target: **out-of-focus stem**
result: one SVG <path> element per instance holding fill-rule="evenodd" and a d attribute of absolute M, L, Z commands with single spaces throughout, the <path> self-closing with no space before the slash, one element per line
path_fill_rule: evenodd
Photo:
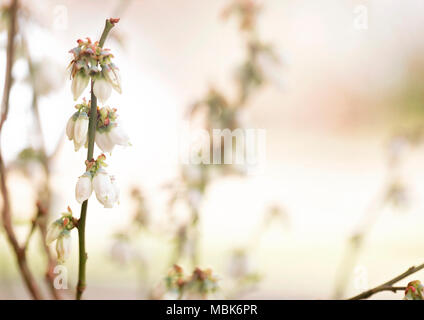
<path fill-rule="evenodd" d="M 12 75 L 12 69 L 14 61 L 15 47 L 14 43 L 15 39 L 16 31 L 17 16 L 18 4 L 18 0 L 13 0 L 9 8 L 9 21 L 8 32 L 6 66 L 5 78 L 3 94 L 1 109 L 0 130 L 1 130 L 5 121 L 7 117 L 9 108 L 9 104 L 10 90 L 13 82 Z"/>
<path fill-rule="evenodd" d="M 29 268 L 26 258 L 26 251 L 24 247 L 21 247 L 17 239 L 12 225 L 11 208 L 9 198 L 9 193 L 6 181 L 6 170 L 0 147 L 0 189 L 3 200 L 2 215 L 2 223 L 6 233 L 8 241 L 11 245 L 14 252 L 21 275 L 33 299 L 42 299 L 41 293 Z M 13 80 L 12 77 L 12 70 L 15 53 L 15 48 L 14 41 L 15 41 L 17 17 L 18 5 L 18 0 L 13 0 L 10 5 L 9 10 L 9 22 L 6 61 L 5 81 L 1 108 L 0 131 L 0 135 L 9 110 L 9 98 Z"/>
<path fill-rule="evenodd" d="M 42 246 L 46 255 L 47 263 L 45 277 L 46 282 L 50 290 L 52 297 L 57 300 L 61 299 L 59 292 L 54 286 L 54 280 L 55 276 L 53 270 L 57 263 L 51 252 L 49 246 L 44 242 L 47 234 L 47 224 L 50 211 L 52 194 L 50 184 L 50 170 L 51 164 L 54 159 L 54 156 L 48 156 L 46 151 L 45 140 L 42 132 L 41 119 L 38 103 L 38 94 L 35 89 L 36 85 L 35 69 L 25 36 L 21 32 L 23 50 L 25 53 L 28 66 L 31 84 L 33 89 L 32 108 L 34 116 L 34 120 L 37 132 L 37 137 L 39 140 L 39 149 L 41 156 L 40 161 L 44 171 L 45 179 L 43 188 L 39 193 L 39 198 L 37 202 L 37 213 L 32 225 L 31 230 L 28 236 L 25 248 L 29 245 L 29 241 L 32 233 L 38 225 L 42 236 L 41 238 Z M 62 142 L 59 140 L 58 145 Z"/>
<path fill-rule="evenodd" d="M 76 299 L 80 300 L 85 289 L 86 285 L 86 267 L 87 255 L 85 247 L 85 229 L 87 212 L 88 200 L 85 200 L 81 207 L 80 217 L 78 223 L 79 247 L 79 265 L 78 282 L 76 292 Z M 93 90 L 94 81 L 92 78 L 91 83 L 91 99 L 89 123 L 88 136 L 88 143 L 87 160 L 90 161 L 93 157 L 96 128 L 97 116 L 97 100 Z M 120 19 L 106 19 L 105 26 L 99 42 L 99 46 L 102 47 L 110 31 L 119 20 Z"/>

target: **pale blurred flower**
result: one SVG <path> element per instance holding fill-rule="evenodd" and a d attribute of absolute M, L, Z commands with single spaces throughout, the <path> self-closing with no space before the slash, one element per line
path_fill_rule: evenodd
<path fill-rule="evenodd" d="M 57 239 L 56 248 L 57 256 L 59 264 L 60 263 L 64 263 L 69 257 L 71 250 L 71 237 L 69 231 L 61 234 L 59 238 Z"/>
<path fill-rule="evenodd" d="M 270 52 L 264 51 L 260 51 L 257 55 L 257 62 L 265 78 L 276 86 L 281 89 L 285 87 L 285 81 L 283 72 L 280 60 Z"/>
<path fill-rule="evenodd" d="M 125 265 L 129 263 L 134 256 L 134 252 L 127 239 L 117 238 L 112 245 L 111 250 L 111 255 L 112 259 L 121 264 Z"/>
<path fill-rule="evenodd" d="M 49 225 L 47 232 L 46 239 L 46 244 L 48 245 L 52 243 L 53 241 L 57 240 L 60 235 L 64 229 L 63 225 L 61 223 L 57 222 L 53 222 L 53 223 Z"/>
<path fill-rule="evenodd" d="M 188 200 L 191 207 L 196 210 L 199 210 L 201 202 L 203 197 L 201 192 L 199 190 L 195 189 L 192 189 L 188 191 Z"/>
<path fill-rule="evenodd" d="M 190 182 L 192 182 L 196 183 L 201 181 L 203 176 L 202 169 L 203 168 L 199 165 L 186 165 L 188 166 L 184 166 L 184 170 L 183 173 L 184 177 Z"/>
<path fill-rule="evenodd" d="M 396 164 L 401 158 L 408 150 L 411 146 L 410 143 L 406 137 L 399 135 L 400 136 L 396 136 L 389 141 L 388 150 L 389 162 L 390 160 L 391 164 Z"/>
<path fill-rule="evenodd" d="M 228 273 L 231 277 L 236 278 L 241 278 L 243 277 L 251 271 L 251 267 L 246 252 L 243 250 L 235 250 L 231 255 L 229 260 L 228 267 Z"/>

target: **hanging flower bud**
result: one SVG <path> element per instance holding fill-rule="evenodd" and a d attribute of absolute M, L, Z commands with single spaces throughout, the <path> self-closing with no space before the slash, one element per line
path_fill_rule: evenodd
<path fill-rule="evenodd" d="M 72 116 L 71 116 L 67 123 L 66 128 L 66 134 L 69 140 L 73 140 L 74 136 L 74 131 L 76 119 L 74 115 Z"/>
<path fill-rule="evenodd" d="M 98 147 L 104 152 L 106 152 L 111 153 L 114 147 L 114 143 L 111 140 L 108 133 L 106 132 L 97 132 L 95 137 L 95 141 Z"/>
<path fill-rule="evenodd" d="M 91 175 L 88 171 L 81 176 L 79 177 L 76 185 L 75 192 L 76 199 L 80 204 L 91 196 L 92 190 L 92 182 Z"/>
<path fill-rule="evenodd" d="M 110 178 L 106 171 L 101 168 L 97 170 L 97 171 L 93 179 L 93 187 L 96 194 L 96 197 L 100 203 L 104 205 L 105 208 L 112 208 L 114 203 L 116 202 L 116 198 L 115 191 Z"/>
<path fill-rule="evenodd" d="M 72 91 L 74 100 L 77 100 L 87 86 L 90 78 L 87 76 L 82 72 L 79 72 L 73 77 L 71 89 Z"/>
<path fill-rule="evenodd" d="M 96 79 L 93 86 L 93 90 L 96 97 L 103 103 L 105 103 L 109 98 L 111 94 L 112 87 L 110 83 L 102 76 L 100 78 Z"/>
<path fill-rule="evenodd" d="M 71 239 L 69 231 L 65 231 L 67 232 L 63 232 L 57 240 L 56 245 L 57 258 L 59 263 L 64 263 L 69 257 L 71 249 Z"/>
<path fill-rule="evenodd" d="M 87 139 L 88 128 L 89 124 L 89 120 L 88 115 L 84 112 L 80 112 L 82 113 L 79 113 L 78 117 L 75 122 L 74 131 L 74 143 L 75 151 L 77 151 L 86 143 Z"/>
<path fill-rule="evenodd" d="M 415 280 L 408 283 L 407 288 L 406 286 L 404 300 L 423 300 L 424 292 L 424 288 L 420 281 L 419 280 Z"/>
<path fill-rule="evenodd" d="M 58 238 L 64 229 L 64 228 L 61 222 L 57 221 L 56 221 L 49 225 L 47 232 L 46 239 L 46 244 L 49 245 Z"/>
<path fill-rule="evenodd" d="M 121 94 L 122 92 L 121 84 L 121 80 L 119 70 L 113 63 L 102 66 L 102 70 L 103 74 L 107 80 L 117 92 Z"/>
<path fill-rule="evenodd" d="M 117 123 L 115 123 L 111 128 L 109 134 L 110 141 L 115 145 L 130 146 L 129 137 L 127 134 L 123 129 L 122 126 Z"/>
<path fill-rule="evenodd" d="M 61 217 L 50 224 L 47 230 L 46 240 L 46 244 L 48 245 L 59 238 L 60 238 L 63 233 L 68 232 L 74 228 L 75 227 L 74 222 L 74 220 L 72 216 L 72 210 L 68 206 L 68 211 L 63 213 L 62 212 L 62 217 Z"/>

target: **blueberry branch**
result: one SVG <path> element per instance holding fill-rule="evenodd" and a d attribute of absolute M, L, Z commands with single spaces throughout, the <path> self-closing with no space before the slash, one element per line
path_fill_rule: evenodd
<path fill-rule="evenodd" d="M 82 204 L 80 217 L 78 221 L 79 250 L 79 263 L 78 282 L 76 290 L 76 299 L 80 300 L 85 289 L 86 285 L 86 267 L 87 255 L 85 247 L 85 230 L 88 200 L 85 200 Z M 93 158 L 96 129 L 97 115 L 97 100 L 93 90 L 94 81 L 92 78 L 91 83 L 91 98 L 90 113 L 88 135 L 88 142 L 87 161 L 91 161 Z M 110 31 L 119 20 L 111 18 L 106 20 L 105 26 L 99 42 L 99 46 L 103 47 L 105 41 Z"/>
<path fill-rule="evenodd" d="M 399 290 L 404 290 L 407 288 L 405 287 L 397 287 L 393 286 L 394 284 L 415 273 L 419 271 L 424 268 L 424 263 L 416 267 L 414 266 L 411 267 L 403 273 L 388 281 L 376 287 L 369 290 L 363 292 L 347 300 L 357 300 L 366 299 L 370 297 L 376 293 L 383 291 L 391 291 L 395 292 Z"/>

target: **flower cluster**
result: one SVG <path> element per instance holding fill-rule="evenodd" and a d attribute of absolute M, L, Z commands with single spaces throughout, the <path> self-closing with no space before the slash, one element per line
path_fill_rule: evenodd
<path fill-rule="evenodd" d="M 206 299 L 207 294 L 215 292 L 218 288 L 217 283 L 217 279 L 212 273 L 212 269 L 207 269 L 203 270 L 197 267 L 190 276 L 186 277 L 182 268 L 178 265 L 174 265 L 172 269 L 170 270 L 166 279 L 166 284 L 169 290 L 178 292 L 180 298 L 185 294 L 187 299 L 198 298 Z"/>
<path fill-rule="evenodd" d="M 97 108 L 96 134 L 95 141 L 97 145 L 102 151 L 111 153 L 116 145 L 127 146 L 131 145 L 127 134 L 120 123 L 118 121 L 117 109 L 108 107 Z M 78 110 L 69 118 L 66 128 L 66 133 L 69 139 L 74 142 L 75 151 L 78 151 L 82 146 L 86 146 L 88 139 L 89 118 L 90 112 L 89 104 L 84 100 L 82 104 L 78 104 L 74 107 Z"/>
<path fill-rule="evenodd" d="M 46 242 L 48 245 L 55 241 L 56 241 L 56 250 L 59 263 L 64 263 L 70 255 L 71 245 L 71 241 L 70 232 L 76 225 L 74 218 L 72 216 L 72 212 L 69 206 L 68 211 L 63 213 L 61 217 L 49 225 L 47 232 L 46 238 Z"/>
<path fill-rule="evenodd" d="M 68 139 L 74 142 L 75 151 L 78 151 L 81 147 L 86 145 L 87 141 L 89 122 L 89 106 L 84 99 L 83 104 L 77 104 L 75 107 L 78 111 L 73 114 L 68 121 L 66 128 L 66 132 Z"/>
<path fill-rule="evenodd" d="M 104 107 L 98 110 L 97 125 L 96 129 L 97 131 L 95 141 L 97 145 L 103 152 L 107 152 L 111 153 L 115 145 L 128 146 L 130 145 L 129 138 L 122 126 L 117 120 L 118 117 L 116 113 L 117 109 L 108 107 Z"/>
<path fill-rule="evenodd" d="M 90 76 L 94 81 L 93 90 L 96 97 L 103 103 L 110 97 L 112 88 L 116 90 L 118 93 L 122 93 L 119 70 L 111 60 L 113 56 L 109 49 L 103 49 L 97 41 L 93 43 L 90 38 L 86 38 L 86 42 L 80 39 L 77 41 L 78 46 L 69 51 L 74 57 L 69 66 L 72 80 L 72 91 L 74 100 L 77 100 L 89 83 Z"/>
<path fill-rule="evenodd" d="M 104 161 L 106 158 L 104 154 L 102 154 L 96 160 L 88 161 L 86 162 L 87 168 L 85 173 L 79 177 L 76 185 L 75 192 L 76 200 L 81 203 L 88 199 L 94 191 L 99 202 L 106 208 L 112 208 L 115 203 L 119 203 L 119 188 L 117 185 L 115 177 L 108 174 L 103 168 L 107 166 Z"/>

